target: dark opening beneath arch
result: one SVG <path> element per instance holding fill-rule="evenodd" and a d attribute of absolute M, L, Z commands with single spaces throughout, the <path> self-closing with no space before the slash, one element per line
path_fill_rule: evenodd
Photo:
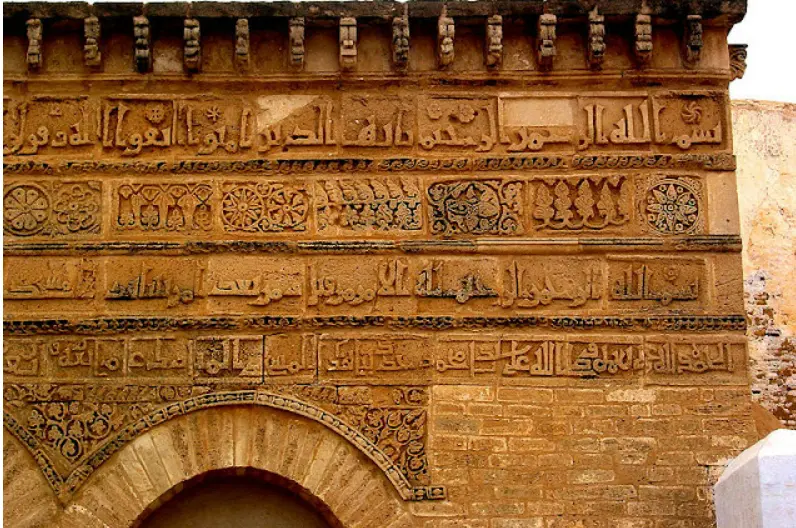
<path fill-rule="evenodd" d="M 294 482 L 274 474 L 252 468 L 234 468 L 208 472 L 176 485 L 147 507 L 132 526 L 138 528 L 173 528 L 177 527 L 210 528 L 344 528 L 331 511 L 322 501 Z"/>

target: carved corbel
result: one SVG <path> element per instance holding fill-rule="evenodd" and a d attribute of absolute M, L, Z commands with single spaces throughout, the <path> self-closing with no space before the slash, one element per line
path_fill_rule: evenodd
<path fill-rule="evenodd" d="M 540 69 L 547 71 L 552 69 L 553 63 L 553 59 L 556 54 L 556 49 L 555 45 L 557 17 L 552 14 L 543 14 L 538 18 L 537 31 L 537 58 Z"/>
<path fill-rule="evenodd" d="M 99 67 L 101 63 L 101 53 L 99 50 L 100 28 L 100 22 L 97 17 L 93 16 L 84 19 L 84 62 L 87 67 Z"/>
<path fill-rule="evenodd" d="M 688 15 L 685 28 L 684 35 L 685 60 L 687 65 L 692 67 L 697 65 L 701 58 L 701 54 L 703 46 L 703 38 L 702 15 Z"/>
<path fill-rule="evenodd" d="M 27 54 L 27 66 L 29 71 L 37 71 L 41 68 L 42 60 L 42 46 L 43 30 L 41 20 L 37 18 L 31 18 L 26 22 L 28 43 Z"/>
<path fill-rule="evenodd" d="M 747 44 L 737 44 L 735 45 L 729 45 L 730 60 L 731 80 L 741 79 L 744 75 L 747 67 L 746 61 L 747 57 Z"/>
<path fill-rule="evenodd" d="M 503 35 L 502 16 L 498 15 L 494 15 L 487 18 L 486 27 L 485 54 L 485 63 L 488 68 L 493 69 L 498 69 L 502 66 L 503 52 Z"/>
<path fill-rule="evenodd" d="M 305 59 L 305 21 L 304 17 L 294 17 L 289 20 L 290 65 L 296 71 L 303 71 Z"/>
<path fill-rule="evenodd" d="M 393 62 L 396 68 L 400 71 L 404 71 L 408 68 L 409 56 L 410 37 L 409 20 L 407 15 L 393 18 L 393 36 L 392 40 L 393 52 Z"/>
<path fill-rule="evenodd" d="M 144 16 L 139 16 L 133 18 L 134 28 L 134 57 L 136 69 L 139 73 L 147 73 L 151 68 L 152 61 L 151 50 L 151 42 L 150 27 L 148 18 Z"/>
<path fill-rule="evenodd" d="M 201 67 L 200 23 L 197 19 L 191 18 L 186 18 L 184 22 L 184 66 L 186 70 L 191 73 L 196 73 L 200 71 Z"/>
<path fill-rule="evenodd" d="M 606 45 L 605 42 L 605 17 L 599 13 L 596 6 L 589 14 L 589 28 L 588 51 L 588 59 L 591 70 L 598 70 L 602 68 L 605 56 Z"/>
<path fill-rule="evenodd" d="M 453 63 L 455 56 L 454 47 L 455 27 L 453 18 L 446 16 L 448 15 L 444 9 L 438 20 L 438 64 L 441 69 L 449 68 Z"/>
<path fill-rule="evenodd" d="M 247 19 L 241 18 L 236 21 L 235 34 L 235 64 L 239 71 L 244 72 L 249 69 L 250 61 L 250 40 L 249 23 Z"/>
<path fill-rule="evenodd" d="M 639 67 L 647 67 L 651 62 L 653 50 L 652 33 L 652 16 L 645 14 L 637 14 L 635 22 L 635 56 Z"/>
<path fill-rule="evenodd" d="M 339 23 L 339 62 L 342 70 L 352 70 L 356 68 L 357 60 L 357 22 L 355 17 L 342 17 Z"/>

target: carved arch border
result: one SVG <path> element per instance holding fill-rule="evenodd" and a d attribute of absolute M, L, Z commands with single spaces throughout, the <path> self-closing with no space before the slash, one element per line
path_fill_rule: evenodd
<path fill-rule="evenodd" d="M 31 453 L 61 503 L 65 506 L 83 484 L 102 464 L 123 447 L 145 432 L 174 418 L 205 409 L 223 406 L 248 405 L 260 405 L 296 414 L 316 421 L 344 438 L 372 461 L 385 475 L 404 501 L 441 500 L 447 498 L 444 486 L 431 486 L 413 487 L 396 464 L 376 445 L 356 429 L 332 413 L 304 401 L 278 394 L 254 390 L 241 390 L 206 394 L 171 403 L 155 410 L 123 428 L 65 477 L 58 472 L 48 456 L 39 446 L 38 441 L 24 429 L 10 413 L 4 411 L 4 425 Z"/>

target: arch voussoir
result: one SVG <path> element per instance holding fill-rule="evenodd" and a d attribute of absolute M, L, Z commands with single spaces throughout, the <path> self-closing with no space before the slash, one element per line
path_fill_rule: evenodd
<path fill-rule="evenodd" d="M 61 526 L 74 526 L 82 517 L 91 518 L 94 525 L 111 527 L 130 526 L 144 512 L 152 511 L 178 491 L 185 482 L 211 472 L 239 468 L 242 472 L 251 469 L 278 476 L 295 489 L 315 498 L 345 526 L 353 526 L 374 504 L 367 505 L 368 497 L 381 504 L 386 516 L 380 514 L 379 521 L 388 524 L 407 511 L 406 506 L 382 472 L 357 446 L 331 431 L 323 424 L 276 409 L 258 406 L 245 409 L 230 407 L 212 407 L 168 420 L 145 432 L 120 449 L 86 481 L 62 516 Z M 228 440 L 219 440 L 220 429 L 228 430 Z M 212 444 L 219 450 L 202 458 Z"/>

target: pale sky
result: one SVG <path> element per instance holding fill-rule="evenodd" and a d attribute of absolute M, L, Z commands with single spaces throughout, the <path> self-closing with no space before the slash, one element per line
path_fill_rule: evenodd
<path fill-rule="evenodd" d="M 748 12 L 743 22 L 732 29 L 728 42 L 735 44 L 748 44 L 747 72 L 744 78 L 733 82 L 731 86 L 731 96 L 735 99 L 747 99 L 770 100 L 796 103 L 796 0 L 748 0 Z M 96 0 L 100 2 L 116 0 Z M 67 0 L 49 0 L 53 1 L 69 1 Z"/>
<path fill-rule="evenodd" d="M 748 99 L 771 100 L 796 103 L 796 0 L 748 0 L 748 11 L 744 20 L 730 32 L 729 42 L 735 44 L 748 44 L 747 70 L 744 79 L 734 81 L 731 85 L 731 96 L 735 99 Z"/>

